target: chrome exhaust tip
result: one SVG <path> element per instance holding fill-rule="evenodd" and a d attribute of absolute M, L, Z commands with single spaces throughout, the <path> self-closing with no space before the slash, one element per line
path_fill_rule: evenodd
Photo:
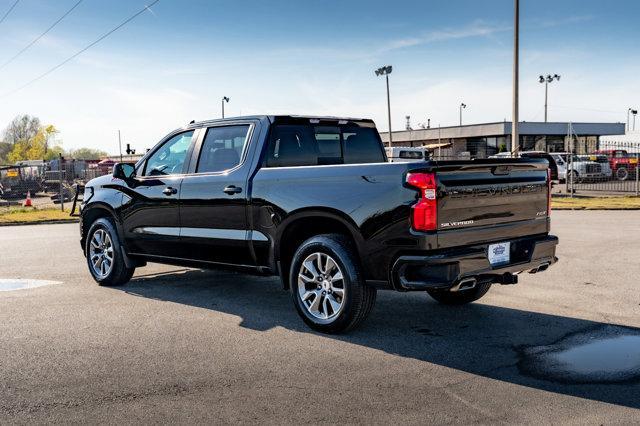
<path fill-rule="evenodd" d="M 550 266 L 550 262 L 546 262 L 529 271 L 530 274 L 533 274 L 544 271 Z"/>
<path fill-rule="evenodd" d="M 457 292 L 461 291 L 468 290 L 475 288 L 477 284 L 477 279 L 473 277 L 467 277 L 469 278 L 464 278 L 462 279 L 455 285 L 449 290 L 452 292 Z"/>

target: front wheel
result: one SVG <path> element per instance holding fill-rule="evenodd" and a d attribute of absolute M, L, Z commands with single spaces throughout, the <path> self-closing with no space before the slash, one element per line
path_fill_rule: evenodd
<path fill-rule="evenodd" d="M 337 333 L 353 329 L 367 317 L 372 309 L 376 298 L 376 289 L 365 284 L 357 257 L 352 245 L 344 236 L 337 234 L 326 234 L 313 237 L 301 244 L 293 258 L 290 269 L 290 281 L 293 301 L 297 311 L 307 325 L 313 329 L 325 333 Z"/>
<path fill-rule="evenodd" d="M 575 184 L 575 183 L 579 183 L 581 182 L 581 178 L 579 174 L 574 170 L 575 171 L 570 171 L 567 177 L 567 180 Z"/>
<path fill-rule="evenodd" d="M 616 176 L 617 180 L 624 181 L 628 179 L 630 174 L 629 173 L 628 169 L 625 167 L 619 167 L 616 172 Z"/>
<path fill-rule="evenodd" d="M 136 268 L 128 268 L 125 263 L 123 256 L 120 242 L 114 225 L 108 218 L 98 218 L 91 226 L 87 235 L 85 253 L 89 270 L 92 276 L 97 283 L 102 286 L 116 286 L 125 284 L 130 280 Z"/>
<path fill-rule="evenodd" d="M 471 289 L 454 292 L 447 290 L 427 290 L 427 293 L 434 299 L 440 303 L 448 305 L 460 305 L 473 302 L 484 296 L 489 290 L 491 286 L 491 283 L 480 283 Z"/>

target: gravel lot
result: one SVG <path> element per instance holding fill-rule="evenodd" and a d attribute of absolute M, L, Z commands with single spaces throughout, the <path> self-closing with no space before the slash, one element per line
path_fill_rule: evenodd
<path fill-rule="evenodd" d="M 287 293 L 283 292 L 277 279 L 154 265 L 139 269 L 131 283 L 121 288 L 100 288 L 91 280 L 79 246 L 77 224 L 0 227 L 0 279 L 21 278 L 55 280 L 61 283 L 25 290 L 0 292 L 0 423 L 63 422 L 143 423 L 160 422 L 201 423 L 485 423 L 559 423 L 580 424 L 637 423 L 640 419 L 640 382 L 637 375 L 607 384 L 565 381 L 557 371 L 547 377 L 525 357 L 563 341 L 577 342 L 576 334 L 596 339 L 614 329 L 637 335 L 640 331 L 640 212 L 566 211 L 552 213 L 554 233 L 560 237 L 559 263 L 541 275 L 523 275 L 517 286 L 495 286 L 480 302 L 464 307 L 441 307 L 424 294 L 380 292 L 377 304 L 365 326 L 345 336 L 327 336 L 308 331 L 296 314 Z M 604 353 L 600 362 L 607 364 L 608 354 Z"/>

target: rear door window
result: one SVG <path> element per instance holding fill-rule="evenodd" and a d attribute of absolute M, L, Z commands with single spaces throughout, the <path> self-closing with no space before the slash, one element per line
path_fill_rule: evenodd
<path fill-rule="evenodd" d="M 363 127 L 356 125 L 341 125 L 333 126 L 308 124 L 310 125 L 276 125 L 272 130 L 268 148 L 266 163 L 267 167 L 280 167 L 319 165 L 369 163 L 386 162 L 379 137 L 375 128 Z"/>
<path fill-rule="evenodd" d="M 385 160 L 379 136 L 375 128 L 359 127 L 345 128 L 343 132 L 344 150 L 344 164 L 371 163 L 384 162 Z"/>

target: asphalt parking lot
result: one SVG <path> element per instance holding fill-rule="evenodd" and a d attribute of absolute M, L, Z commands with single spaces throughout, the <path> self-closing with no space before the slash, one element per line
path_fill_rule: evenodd
<path fill-rule="evenodd" d="M 77 224 L 0 227 L 0 279 L 21 278 L 53 280 L 60 283 L 30 289 L 0 292 L 0 423 L 62 422 L 147 423 L 153 422 L 278 423 L 561 423 L 580 424 L 637 423 L 640 419 L 640 374 L 633 350 L 624 360 L 630 368 L 625 374 L 608 376 L 607 380 L 576 378 L 557 370 L 558 365 L 536 363 L 534 358 L 543 352 L 557 353 L 558 348 L 618 333 L 640 335 L 640 212 L 561 211 L 553 213 L 553 232 L 560 237 L 559 263 L 544 274 L 522 276 L 517 286 L 496 286 L 478 303 L 461 307 L 442 307 L 424 294 L 380 292 L 373 314 L 361 328 L 344 336 L 326 336 L 309 331 L 295 313 L 288 294 L 282 291 L 278 279 L 153 265 L 139 269 L 131 283 L 121 288 L 100 288 L 91 280 L 79 247 Z M 606 365 L 628 348 L 606 344 L 595 363 Z"/>

